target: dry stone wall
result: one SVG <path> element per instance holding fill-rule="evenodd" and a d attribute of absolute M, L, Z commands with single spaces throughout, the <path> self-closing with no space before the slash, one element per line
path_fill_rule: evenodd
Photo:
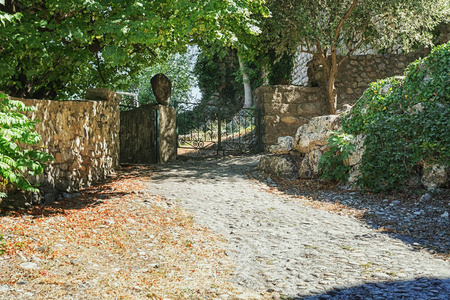
<path fill-rule="evenodd" d="M 283 136 L 295 136 L 298 127 L 309 122 L 312 117 L 319 116 L 327 113 L 329 109 L 325 94 L 322 89 L 311 87 L 303 87 L 287 85 L 278 85 L 274 86 L 261 86 L 255 92 L 254 98 L 257 108 L 261 110 L 263 116 L 262 125 L 263 145 L 265 149 L 272 145 L 277 144 L 278 137 Z"/>
<path fill-rule="evenodd" d="M 370 49 L 358 55 L 353 55 L 342 64 L 336 77 L 336 86 L 338 93 L 338 108 L 342 109 L 345 104 L 353 105 L 360 98 L 371 82 L 393 76 L 402 75 L 409 63 L 419 58 L 427 55 L 428 51 L 423 51 L 407 54 L 374 54 Z M 311 54 L 303 53 L 297 53 L 293 73 L 293 84 L 302 86 L 319 87 L 326 90 L 326 83 L 321 62 L 312 58 Z M 397 52 L 401 52 L 400 48 Z"/>
<path fill-rule="evenodd" d="M 43 138 L 38 148 L 53 155 L 55 160 L 47 165 L 44 174 L 31 178 L 31 182 L 37 182 L 44 186 L 48 186 L 64 191 L 74 191 L 88 186 L 112 173 L 119 165 L 119 105 L 120 97 L 116 94 L 105 89 L 91 93 L 93 100 L 73 101 L 60 101 L 25 99 L 16 99 L 23 101 L 26 105 L 36 107 L 38 111 L 28 113 L 29 117 L 34 120 L 38 119 L 42 121 L 36 124 L 35 129 Z"/>
<path fill-rule="evenodd" d="M 338 93 L 338 107 L 341 108 L 345 104 L 354 105 L 368 87 L 370 83 L 382 79 L 394 76 L 403 75 L 404 71 L 408 64 L 417 59 L 426 56 L 426 52 L 406 54 L 376 55 L 364 55 L 352 56 L 341 65 L 339 71 L 336 82 L 336 86 Z M 326 86 L 325 82 L 321 81 L 320 86 Z"/>

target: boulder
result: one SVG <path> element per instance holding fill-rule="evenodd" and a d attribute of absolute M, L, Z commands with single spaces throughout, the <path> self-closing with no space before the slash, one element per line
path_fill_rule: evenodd
<path fill-rule="evenodd" d="M 167 106 L 169 104 L 171 96 L 172 86 L 171 81 L 163 74 L 159 73 L 152 77 L 151 80 L 152 90 L 156 99 L 159 104 Z"/>
<path fill-rule="evenodd" d="M 339 115 L 329 115 L 325 116 L 321 116 L 312 118 L 310 122 L 298 128 L 295 138 L 294 143 L 294 149 L 301 153 L 306 154 L 314 150 L 319 149 L 324 146 L 328 145 L 328 140 L 332 131 L 335 131 L 341 129 L 339 119 Z"/>
<path fill-rule="evenodd" d="M 278 139 L 278 143 L 269 147 L 269 152 L 275 154 L 288 154 L 293 150 L 293 146 L 294 138 L 290 136 L 287 136 L 283 137 L 279 137 Z"/>
<path fill-rule="evenodd" d="M 344 164 L 349 166 L 352 167 L 361 163 L 362 157 L 364 153 L 365 149 L 364 143 L 365 137 L 365 135 L 357 135 L 353 141 L 355 145 L 354 151 L 344 162 Z"/>
<path fill-rule="evenodd" d="M 443 165 L 435 165 L 437 164 L 429 165 L 425 164 L 424 167 L 424 171 L 423 175 L 421 179 L 422 184 L 428 189 L 433 189 L 443 187 L 449 183 L 450 176 L 447 167 Z"/>
<path fill-rule="evenodd" d="M 290 177 L 294 176 L 297 171 L 297 167 L 295 162 L 293 158 L 289 156 L 267 155 L 261 157 L 260 161 L 257 167 L 258 169 L 270 174 L 272 174 L 283 177 Z"/>
<path fill-rule="evenodd" d="M 361 176 L 361 172 L 359 168 L 360 165 L 356 165 L 352 167 L 349 173 L 349 177 L 347 183 L 351 185 L 355 184 L 360 176 Z"/>
<path fill-rule="evenodd" d="M 322 155 L 322 151 L 318 150 L 314 150 L 306 154 L 301 163 L 299 169 L 298 174 L 300 178 L 317 178 L 319 174 L 319 161 Z"/>

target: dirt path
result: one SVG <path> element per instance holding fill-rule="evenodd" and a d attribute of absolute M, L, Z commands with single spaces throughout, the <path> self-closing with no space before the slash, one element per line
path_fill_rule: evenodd
<path fill-rule="evenodd" d="M 397 239 L 376 231 L 365 223 L 349 217 L 303 205 L 291 197 L 285 197 L 268 192 L 265 185 L 246 178 L 243 174 L 256 166 L 259 157 L 246 157 L 195 159 L 183 160 L 157 167 L 147 186 L 150 193 L 162 196 L 195 214 L 195 221 L 222 235 L 229 242 L 227 252 L 236 264 L 234 283 L 257 292 L 267 291 L 294 299 L 448 299 L 450 292 L 450 263 L 431 255 Z"/>

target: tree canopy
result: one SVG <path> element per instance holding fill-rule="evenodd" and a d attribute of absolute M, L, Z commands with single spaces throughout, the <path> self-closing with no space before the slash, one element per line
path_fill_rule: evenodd
<path fill-rule="evenodd" d="M 267 0 L 268 6 L 272 16 L 264 21 L 263 32 L 261 37 L 262 43 L 266 49 L 276 49 L 279 53 L 296 51 L 300 47 L 302 51 L 313 54 L 324 66 L 324 70 L 328 83 L 328 96 L 330 104 L 330 112 L 335 114 L 337 102 L 337 93 L 334 84 L 334 80 L 340 65 L 357 50 L 369 46 L 388 53 L 394 44 L 401 44 L 404 51 L 413 49 L 419 45 L 432 45 L 432 29 L 441 22 L 449 19 L 450 3 L 446 0 L 412 0 L 408 1 L 398 0 Z"/>
<path fill-rule="evenodd" d="M 63 99 L 78 93 L 86 88 L 100 85 L 116 89 L 127 88 L 129 82 L 135 77 L 139 75 L 139 71 L 172 53 L 184 51 L 189 44 L 215 40 L 227 44 L 237 37 L 234 32 L 250 32 L 255 31 L 254 13 L 262 11 L 264 0 L 156 0 L 140 1 L 118 0 L 84 0 L 64 1 L 54 0 L 38 1 L 24 0 L 20 1 L 10 0 L 0 7 L 0 89 L 14 96 L 56 99 Z M 6 18 L 12 22 L 2 22 Z"/>

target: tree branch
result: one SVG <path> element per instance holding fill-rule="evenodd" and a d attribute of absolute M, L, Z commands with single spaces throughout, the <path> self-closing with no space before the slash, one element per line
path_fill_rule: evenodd
<path fill-rule="evenodd" d="M 106 84 L 106 80 L 105 80 L 101 71 L 100 62 L 99 56 L 98 52 L 96 52 L 96 56 L 97 68 L 100 76 L 104 84 Z"/>
<path fill-rule="evenodd" d="M 319 58 L 319 60 L 323 63 L 325 70 L 326 76 L 329 77 L 330 73 L 330 66 L 326 57 L 326 53 L 323 52 L 321 47 L 319 43 L 317 41 L 316 45 L 317 49 L 318 50 L 316 54 L 314 54 L 315 56 Z M 327 79 L 328 81 L 328 78 Z"/>
<path fill-rule="evenodd" d="M 361 47 L 361 46 L 366 40 L 365 33 L 367 29 L 368 25 L 370 21 L 370 19 L 369 17 L 363 27 L 361 34 L 361 39 L 358 43 L 357 45 L 350 49 L 350 47 L 347 47 L 348 51 L 347 55 L 341 59 L 341 60 L 338 64 L 339 66 L 353 54 L 357 49 Z"/>
<path fill-rule="evenodd" d="M 346 20 L 347 20 L 356 6 L 358 4 L 359 0 L 353 0 L 353 2 L 349 9 L 342 19 L 341 20 L 336 29 L 335 34 L 333 38 L 335 44 L 339 36 L 340 32 L 341 29 Z"/>
<path fill-rule="evenodd" d="M 315 55 L 318 53 L 316 52 L 315 52 L 309 49 L 311 48 L 307 46 L 307 49 L 304 49 L 302 45 L 300 49 L 301 52 L 310 54 Z"/>

